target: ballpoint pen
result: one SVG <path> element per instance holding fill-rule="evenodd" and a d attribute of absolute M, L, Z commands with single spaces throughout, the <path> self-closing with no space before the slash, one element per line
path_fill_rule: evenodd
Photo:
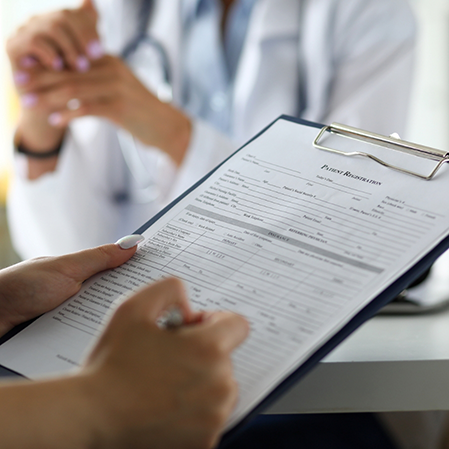
<path fill-rule="evenodd" d="M 172 308 L 166 312 L 161 318 L 158 323 L 160 328 L 169 330 L 179 328 L 184 322 L 184 318 L 182 312 L 177 308 Z"/>

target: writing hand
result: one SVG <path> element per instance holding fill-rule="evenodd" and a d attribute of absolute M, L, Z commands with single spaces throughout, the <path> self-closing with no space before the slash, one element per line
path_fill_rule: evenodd
<path fill-rule="evenodd" d="M 209 315 L 194 313 L 190 310 L 181 282 L 174 279 L 168 279 L 142 290 L 120 306 L 87 361 L 83 372 L 86 377 L 85 392 L 91 401 L 91 409 L 94 415 L 104 417 L 103 426 L 97 435 L 105 438 L 105 447 L 112 448 L 130 447 L 139 448 L 201 449 L 214 447 L 237 400 L 238 390 L 233 374 L 231 353 L 248 335 L 248 325 L 245 319 L 235 314 L 221 312 Z M 187 325 L 175 330 L 161 330 L 155 322 L 164 312 L 174 306 L 182 310 Z"/>
<path fill-rule="evenodd" d="M 180 281 L 170 279 L 145 288 L 118 307 L 83 367 L 70 376 L 42 381 L 5 383 L 0 387 L 0 427 L 3 448 L 17 448 L 54 449 L 64 447 L 76 448 L 141 449 L 210 449 L 215 446 L 237 399 L 238 391 L 232 368 L 231 353 L 248 335 L 248 324 L 244 318 L 230 313 L 193 313 L 190 309 Z M 160 330 L 155 321 L 173 306 L 182 311 L 187 324 L 175 330 Z M 95 271 L 111 264 L 109 256 L 96 254 L 101 262 L 93 264 L 80 276 L 79 263 L 69 279 L 87 276 L 87 271 Z M 23 415 L 28 417 L 26 432 L 22 429 Z M 102 250 L 116 252 L 109 245 Z M 45 403 L 45 414 L 41 411 Z"/>

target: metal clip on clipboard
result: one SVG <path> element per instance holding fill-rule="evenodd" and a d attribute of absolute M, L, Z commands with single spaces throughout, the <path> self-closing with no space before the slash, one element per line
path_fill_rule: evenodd
<path fill-rule="evenodd" d="M 388 137 L 337 123 L 322 128 L 313 143 L 315 148 L 347 156 L 362 156 L 373 160 L 386 167 L 430 181 L 444 163 L 449 162 L 449 153 L 428 147 L 411 143 L 392 136 Z M 346 152 L 321 145 L 320 142 L 326 132 L 356 140 L 373 144 L 432 160 L 437 162 L 429 175 L 423 175 L 388 163 L 371 154 L 363 152 Z M 439 288 L 439 297 L 432 303 L 423 303 L 416 298 L 424 294 L 432 283 L 442 284 L 439 272 L 428 270 L 423 276 L 415 281 L 409 288 L 405 290 L 393 301 L 382 309 L 380 313 L 387 314 L 414 314 L 436 312 L 449 307 L 449 282 L 445 282 L 444 286 Z M 436 263 L 443 261 L 443 255 Z"/>
<path fill-rule="evenodd" d="M 431 180 L 443 164 L 449 162 L 449 153 L 443 151 L 401 140 L 392 136 L 388 137 L 334 122 L 333 124 L 323 127 L 314 141 L 313 144 L 315 148 L 350 157 L 355 156 L 361 156 L 369 158 L 386 167 L 427 180 Z M 429 175 L 424 175 L 390 164 L 371 154 L 363 152 L 346 152 L 321 145 L 320 142 L 326 132 L 346 137 L 354 140 L 371 143 L 380 146 L 436 161 L 437 163 Z"/>

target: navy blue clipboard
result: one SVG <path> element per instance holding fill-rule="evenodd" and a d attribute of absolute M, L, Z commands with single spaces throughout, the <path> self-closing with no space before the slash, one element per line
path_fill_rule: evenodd
<path fill-rule="evenodd" d="M 374 315 L 428 269 L 439 256 L 449 248 L 449 235 L 408 271 L 395 281 L 373 300 L 337 333 L 306 360 L 301 366 L 270 393 L 241 421 L 224 435 L 218 449 L 231 448 L 233 442 L 251 419 L 267 408 L 283 395 L 297 382 L 312 370 L 320 361 L 353 332 L 366 321 Z M 243 148 L 256 139 L 280 119 L 319 129 L 323 129 L 323 125 L 287 116 L 281 116 L 263 130 L 246 144 L 204 177 L 164 209 L 137 230 L 134 234 L 141 234 L 186 196 L 204 182 L 220 167 L 224 164 Z M 27 324 L 15 329 L 0 339 L 0 345 L 22 330 Z M 0 377 L 21 376 L 19 374 L 0 366 Z"/>
<path fill-rule="evenodd" d="M 372 301 L 324 345 L 319 349 L 293 373 L 280 384 L 239 423 L 224 435 L 218 449 L 231 448 L 233 440 L 243 431 L 249 421 L 271 405 L 284 394 L 297 382 L 308 373 L 328 354 L 367 320 L 375 315 L 380 309 L 391 301 L 414 281 L 429 269 L 437 258 L 449 248 L 449 235 L 406 273 L 399 278 Z M 135 232 L 140 235 L 176 204 L 205 181 L 220 167 L 246 146 L 256 139 L 279 120 L 285 120 L 321 130 L 324 125 L 284 115 L 274 121 L 237 151 L 159 213 Z"/>

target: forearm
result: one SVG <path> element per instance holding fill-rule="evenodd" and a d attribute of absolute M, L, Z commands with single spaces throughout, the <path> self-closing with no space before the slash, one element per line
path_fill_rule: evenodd
<path fill-rule="evenodd" d="M 20 144 L 29 151 L 40 153 L 45 153 L 57 147 L 61 143 L 65 133 L 65 129 L 55 128 L 49 124 L 45 115 L 41 112 L 30 110 L 24 110 L 20 118 L 14 140 L 16 146 Z M 59 157 L 55 156 L 50 158 L 40 159 L 28 157 L 28 179 L 36 179 L 48 172 L 54 171 Z"/>
<path fill-rule="evenodd" d="M 159 124 L 157 124 L 160 134 L 160 142 L 155 142 L 158 147 L 168 154 L 178 167 L 181 165 L 187 152 L 191 138 L 192 130 L 192 125 L 190 119 L 183 113 L 170 105 L 162 103 L 160 105 L 161 109 L 158 118 Z"/>
<path fill-rule="evenodd" d="M 192 124 L 190 118 L 180 110 L 169 104 L 160 101 L 151 93 L 147 90 L 142 88 L 139 83 L 139 89 L 127 91 L 123 98 L 127 98 L 132 106 L 125 109 L 129 112 L 118 118 L 115 116 L 108 117 L 119 126 L 128 130 L 133 136 L 141 141 L 144 145 L 156 147 L 166 153 L 178 167 L 181 165 L 188 150 L 192 132 Z"/>
<path fill-rule="evenodd" d="M 53 449 L 59 449 L 63 447 L 67 449 L 91 448 L 96 447 L 95 423 L 97 419 L 86 394 L 85 394 L 82 376 L 76 376 L 58 380 L 30 383 L 24 381 L 19 383 L 3 385 L 0 389 L 0 432 L 2 441 L 1 446 L 5 449 L 14 448 Z"/>

